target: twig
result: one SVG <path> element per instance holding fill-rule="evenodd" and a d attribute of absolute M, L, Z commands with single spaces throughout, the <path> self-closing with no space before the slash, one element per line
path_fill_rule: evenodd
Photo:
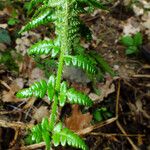
<path fill-rule="evenodd" d="M 0 79 L 0 83 L 9 90 L 11 89 L 9 85 L 5 82 L 1 80 Z"/>
<path fill-rule="evenodd" d="M 120 121 L 116 121 L 116 123 L 118 127 L 121 131 L 126 137 L 129 142 L 133 148 L 134 150 L 138 150 L 138 148 L 137 147 L 128 135 L 119 122 Z"/>
<path fill-rule="evenodd" d="M 22 122 L 9 122 L 4 120 L 0 120 L 0 127 L 11 128 L 17 128 L 24 129 L 28 129 L 33 127 L 33 124 L 26 124 Z"/>
<path fill-rule="evenodd" d="M 150 75 L 148 74 L 135 74 L 137 75 L 132 75 L 132 77 L 137 78 L 150 78 Z"/>
<path fill-rule="evenodd" d="M 29 145 L 30 146 L 24 146 L 19 149 L 21 150 L 28 150 L 37 149 L 45 146 L 45 142 L 41 142 L 41 143 Z"/>
<path fill-rule="evenodd" d="M 107 137 L 112 136 L 119 136 L 132 137 L 136 137 L 141 136 L 139 137 L 143 137 L 146 135 L 140 134 L 129 134 L 125 135 L 125 134 L 111 133 L 104 133 L 98 132 L 100 133 L 95 132 L 91 132 L 90 135 L 94 135 L 97 136 L 101 135 L 102 136 L 107 136 L 105 137 L 109 136 Z"/>
<path fill-rule="evenodd" d="M 117 93 L 116 102 L 116 118 L 118 118 L 119 108 L 119 104 L 120 90 L 120 80 L 119 78 L 118 85 Z"/>
<path fill-rule="evenodd" d="M 117 120 L 117 118 L 115 117 L 113 118 L 111 118 L 103 122 L 101 122 L 97 124 L 86 128 L 78 131 L 79 132 L 75 132 L 79 135 L 84 135 L 89 133 L 95 129 L 97 129 L 109 124 L 110 124 Z"/>

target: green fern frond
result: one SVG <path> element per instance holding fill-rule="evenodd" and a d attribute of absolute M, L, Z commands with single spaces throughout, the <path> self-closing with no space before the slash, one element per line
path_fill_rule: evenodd
<path fill-rule="evenodd" d="M 34 126 L 31 131 L 32 133 L 32 141 L 36 141 L 34 142 L 38 143 L 42 141 L 42 129 L 41 124 L 37 124 L 39 125 Z"/>
<path fill-rule="evenodd" d="M 59 102 L 60 106 L 64 107 L 63 106 L 65 105 L 66 101 L 67 94 L 66 96 L 67 90 L 67 86 L 66 82 L 62 82 L 61 84 L 59 98 Z"/>
<path fill-rule="evenodd" d="M 76 91 L 74 88 L 72 88 L 68 90 L 67 93 L 67 98 L 69 102 L 69 103 L 74 104 L 85 105 L 91 107 L 93 104 L 93 102 L 88 96 L 81 92 Z"/>
<path fill-rule="evenodd" d="M 41 41 L 31 46 L 28 50 L 28 54 L 31 55 L 41 55 L 46 54 L 44 55 L 50 54 L 50 51 L 52 53 L 52 57 L 55 57 L 58 53 L 60 49 L 60 47 L 56 46 L 55 45 L 55 41 L 51 40 L 44 40 L 42 41 Z"/>
<path fill-rule="evenodd" d="M 49 8 L 48 7 L 45 11 L 40 14 L 35 18 L 34 18 L 18 33 L 22 33 L 31 29 L 38 27 L 39 25 L 43 25 L 49 23 L 47 22 L 52 22 L 53 20 L 54 19 L 52 13 L 54 12 Z"/>
<path fill-rule="evenodd" d="M 33 96 L 36 97 L 43 98 L 45 96 L 47 89 L 47 84 L 45 80 L 41 80 L 40 82 L 36 82 L 33 84 L 28 88 L 20 90 L 16 95 L 18 98 L 28 98 Z"/>
<path fill-rule="evenodd" d="M 70 55 L 66 55 L 65 58 L 65 64 L 68 66 L 73 65 L 73 66 L 82 68 L 84 70 L 89 73 L 95 74 L 97 72 L 96 63 L 93 59 L 89 59 L 88 57 L 81 55 L 72 56 Z"/>
<path fill-rule="evenodd" d="M 48 4 L 50 7 L 54 7 L 59 6 L 57 7 L 63 6 L 64 2 L 64 0 L 49 0 Z"/>
<path fill-rule="evenodd" d="M 77 148 L 79 148 L 83 150 L 88 150 L 88 148 L 84 141 L 77 135 L 72 131 L 67 128 L 62 128 L 62 123 L 58 123 L 54 129 L 53 132 L 52 139 L 55 147 L 56 146 L 57 146 L 61 144 L 63 146 L 65 146 L 67 144 L 70 146 Z"/>
<path fill-rule="evenodd" d="M 49 150 L 50 148 L 50 142 L 51 140 L 49 130 L 49 122 L 48 118 L 43 118 L 42 121 L 42 123 L 37 125 L 32 128 L 31 133 L 32 131 L 31 139 L 34 143 L 34 141 L 37 143 L 42 142 L 44 140 L 46 144 L 46 149 Z"/>
<path fill-rule="evenodd" d="M 47 90 L 48 98 L 51 102 L 53 99 L 53 98 L 55 90 L 55 76 L 53 75 L 52 74 L 49 78 L 47 85 Z"/>
<path fill-rule="evenodd" d="M 28 11 L 31 11 L 34 6 L 38 4 L 43 2 L 43 0 L 31 0 L 29 4 Z"/>

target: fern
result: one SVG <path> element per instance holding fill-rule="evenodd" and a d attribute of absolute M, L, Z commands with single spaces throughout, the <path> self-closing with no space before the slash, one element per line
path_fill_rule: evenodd
<path fill-rule="evenodd" d="M 43 40 L 45 41 L 41 41 L 31 46 L 28 50 L 28 54 L 31 55 L 41 55 L 46 54 L 44 55 L 50 54 L 50 51 L 52 53 L 52 57 L 55 57 L 58 53 L 60 49 L 60 47 L 58 46 L 56 46 L 55 42 L 52 40 Z"/>
<path fill-rule="evenodd" d="M 75 90 L 75 89 L 72 88 L 68 90 L 67 93 L 67 97 L 70 103 L 73 104 L 78 104 L 88 106 L 92 106 L 93 102 L 92 101 L 89 97 L 82 93 Z"/>
<path fill-rule="evenodd" d="M 34 96 L 36 97 L 43 98 L 45 96 L 47 88 L 47 85 L 45 80 L 41 80 L 40 82 L 36 82 L 28 88 L 20 90 L 16 95 L 18 98 L 26 98 Z"/>
<path fill-rule="evenodd" d="M 28 54 L 32 56 L 37 55 L 50 55 L 56 59 L 56 61 L 59 56 L 57 72 L 57 75 L 51 75 L 47 82 L 43 80 L 34 83 L 28 88 L 22 89 L 15 95 L 19 98 L 26 98 L 34 96 L 34 97 L 43 98 L 47 94 L 48 98 L 52 104 L 51 105 L 51 114 L 49 118 L 43 118 L 42 122 L 34 126 L 31 131 L 31 141 L 38 143 L 45 140 L 47 150 L 51 148 L 52 143 L 56 146 L 60 145 L 64 146 L 67 144 L 76 148 L 79 148 L 83 150 L 88 150 L 88 148 L 84 141 L 77 135 L 72 131 L 62 126 L 62 123 L 57 123 L 58 117 L 58 106 L 63 107 L 66 103 L 77 104 L 85 106 L 92 106 L 93 102 L 88 96 L 83 93 L 79 92 L 72 88 L 68 87 L 66 82 L 62 81 L 63 65 L 71 66 L 70 65 L 81 68 L 86 72 L 92 74 L 97 74 L 97 64 L 95 60 L 84 53 L 85 49 L 80 45 L 80 36 L 84 35 L 81 31 L 84 27 L 84 32 L 87 32 L 86 37 L 87 39 L 91 36 L 90 31 L 83 23 L 80 19 L 80 13 L 89 13 L 86 7 L 93 9 L 95 6 L 99 8 L 103 8 L 103 4 L 100 3 L 96 0 L 35 0 L 31 0 L 29 10 L 30 11 L 36 6 L 42 6 L 37 10 L 36 10 L 31 20 L 20 32 L 21 33 L 30 30 L 39 26 L 44 25 L 50 22 L 55 25 L 55 34 L 56 36 L 54 40 L 46 40 L 40 41 L 33 45 L 28 49 Z M 72 54 L 73 52 L 74 56 Z"/>
<path fill-rule="evenodd" d="M 43 25 L 53 21 L 54 18 L 51 16 L 52 12 L 53 11 L 49 8 L 48 8 L 45 10 L 35 18 L 31 19 L 33 20 L 29 22 L 20 32 L 21 33 L 29 30 L 37 27 L 40 25 Z"/>
<path fill-rule="evenodd" d="M 61 144 L 63 146 L 65 146 L 67 144 L 70 146 L 72 146 L 76 148 L 79 148 L 83 150 L 88 150 L 88 148 L 83 140 L 72 131 L 66 128 L 62 128 L 62 124 L 60 123 L 58 123 L 54 129 L 53 132 L 52 141 L 53 139 L 54 146 L 57 146 Z"/>
<path fill-rule="evenodd" d="M 96 67 L 96 62 L 82 55 L 73 56 L 69 55 L 66 55 L 65 58 L 65 64 L 68 66 L 72 65 L 76 67 L 80 67 L 81 68 L 89 73 L 95 74 L 97 70 Z"/>

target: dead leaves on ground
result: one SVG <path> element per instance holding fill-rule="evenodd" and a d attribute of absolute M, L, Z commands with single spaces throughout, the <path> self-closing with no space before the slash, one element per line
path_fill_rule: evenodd
<path fill-rule="evenodd" d="M 114 92 L 115 92 L 115 86 L 113 82 L 114 80 L 111 78 L 107 78 L 105 83 L 99 83 L 98 88 L 99 91 L 100 89 L 100 95 L 98 95 L 94 93 L 90 93 L 89 96 L 94 102 L 98 101 L 99 102 L 103 101 L 104 99 L 105 98 L 110 94 Z"/>
<path fill-rule="evenodd" d="M 66 127 L 67 127 L 72 130 L 77 132 L 78 131 L 83 129 L 91 125 L 90 124 L 90 123 L 92 119 L 92 116 L 89 112 L 85 114 L 83 114 L 79 108 L 79 106 L 77 105 L 72 105 L 72 113 L 70 117 L 66 118 L 65 123 Z"/>
<path fill-rule="evenodd" d="M 14 80 L 11 84 L 9 88 L 10 88 L 9 91 L 3 91 L 2 96 L 2 101 L 5 102 L 14 102 L 15 103 L 23 101 L 25 99 L 20 99 L 16 98 L 15 93 L 19 90 L 23 88 L 24 84 L 23 83 L 23 79 L 21 78 L 17 78 L 19 79 Z"/>

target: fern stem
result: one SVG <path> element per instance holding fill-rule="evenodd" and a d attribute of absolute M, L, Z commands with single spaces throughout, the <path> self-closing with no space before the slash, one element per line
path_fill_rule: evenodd
<path fill-rule="evenodd" d="M 55 92 L 56 96 L 54 97 L 54 101 L 52 107 L 52 112 L 50 118 L 50 128 L 51 130 L 54 129 L 54 124 L 55 126 L 56 120 L 58 118 L 56 118 L 58 103 L 58 94 L 60 90 L 60 88 L 62 76 L 63 71 L 64 57 L 65 52 L 68 51 L 69 47 L 68 40 L 68 18 L 69 20 L 68 16 L 69 12 L 68 14 L 68 7 L 69 5 L 68 0 L 66 0 L 64 4 L 64 8 L 63 6 L 65 13 L 64 18 L 62 18 L 63 22 L 62 23 L 62 30 L 63 30 L 61 34 L 63 35 L 59 35 L 59 36 L 61 40 L 61 44 L 60 55 L 59 60 L 57 73 L 56 80 Z"/>

